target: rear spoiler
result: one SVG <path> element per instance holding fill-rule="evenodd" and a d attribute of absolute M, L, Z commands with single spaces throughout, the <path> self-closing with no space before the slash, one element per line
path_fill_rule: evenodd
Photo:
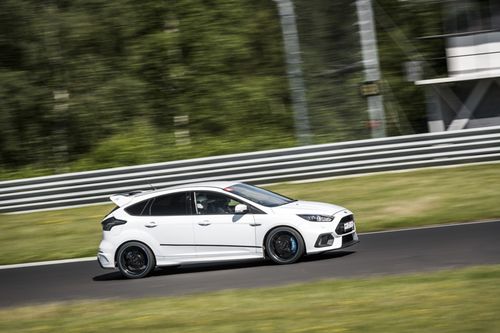
<path fill-rule="evenodd" d="M 138 191 L 133 191 L 126 193 L 120 193 L 110 196 L 110 200 L 118 206 L 120 207 L 125 205 L 132 201 L 135 196 L 137 195 L 149 191 L 140 190 L 136 190 Z"/>

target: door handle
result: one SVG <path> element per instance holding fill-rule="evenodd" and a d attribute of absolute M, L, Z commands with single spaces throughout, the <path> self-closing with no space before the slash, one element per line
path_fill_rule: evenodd
<path fill-rule="evenodd" d="M 210 221 L 204 220 L 206 221 L 199 222 L 198 225 L 203 226 L 207 226 L 211 224 Z"/>
<path fill-rule="evenodd" d="M 153 221 L 149 221 L 151 222 L 147 222 L 145 225 L 145 227 L 149 228 L 153 228 L 157 226 L 157 223 Z"/>
<path fill-rule="evenodd" d="M 256 227 L 254 226 L 260 226 L 263 224 L 259 223 L 252 223 L 248 225 L 252 226 Z"/>

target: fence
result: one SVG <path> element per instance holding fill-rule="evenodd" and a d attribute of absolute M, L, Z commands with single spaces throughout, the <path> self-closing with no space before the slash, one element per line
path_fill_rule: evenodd
<path fill-rule="evenodd" d="M 0 182 L 0 212 L 17 212 L 92 204 L 106 202 L 111 194 L 133 190 L 166 187 L 184 183 L 215 180 L 240 180 L 255 184 L 266 184 L 286 181 L 315 179 L 346 175 L 418 168 L 500 160 L 500 126 L 485 128 L 374 139 L 247 153 L 109 169 L 7 181 Z"/>

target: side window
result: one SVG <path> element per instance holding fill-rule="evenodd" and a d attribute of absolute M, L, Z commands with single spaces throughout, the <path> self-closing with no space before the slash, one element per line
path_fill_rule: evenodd
<path fill-rule="evenodd" d="M 186 215 L 191 215 L 191 201 L 189 192 L 182 192 L 180 193 L 170 194 L 156 197 L 150 206 L 150 215 L 157 216 Z"/>
<path fill-rule="evenodd" d="M 206 215 L 229 214 L 235 214 L 235 206 L 242 203 L 232 198 L 222 194 L 213 192 L 201 192 L 195 192 L 196 198 L 196 203 L 198 214 Z"/>
<path fill-rule="evenodd" d="M 125 208 L 125 211 L 129 214 L 134 216 L 138 216 L 142 215 L 148 203 L 149 199 L 148 200 L 144 200 L 138 203 L 134 204 L 129 207 Z"/>

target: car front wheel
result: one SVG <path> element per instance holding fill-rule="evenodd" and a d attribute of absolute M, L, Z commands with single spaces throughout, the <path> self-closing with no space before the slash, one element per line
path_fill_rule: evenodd
<path fill-rule="evenodd" d="M 267 255 L 274 263 L 281 264 L 290 264 L 296 262 L 304 254 L 304 243 L 301 236 L 296 230 L 286 227 L 280 227 L 271 231 L 266 238 L 265 247 Z"/>
<path fill-rule="evenodd" d="M 147 276 L 155 267 L 156 263 L 154 255 L 150 249 L 145 245 L 139 242 L 127 242 L 120 247 L 117 254 L 117 264 L 118 268 L 124 277 L 133 279 Z"/>

